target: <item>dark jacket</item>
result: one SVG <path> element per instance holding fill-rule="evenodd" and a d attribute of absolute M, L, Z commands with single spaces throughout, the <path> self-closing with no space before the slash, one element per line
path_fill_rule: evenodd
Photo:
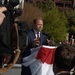
<path fill-rule="evenodd" d="M 30 55 L 31 51 L 30 53 L 30 49 L 35 47 L 37 46 L 33 46 L 32 43 L 33 41 L 36 37 L 33 29 L 30 30 L 30 32 L 29 30 L 27 34 L 28 38 L 28 45 L 24 53 L 23 52 L 23 57 Z M 48 45 L 46 35 L 44 35 L 41 31 L 40 36 L 40 46 L 43 45 Z"/>

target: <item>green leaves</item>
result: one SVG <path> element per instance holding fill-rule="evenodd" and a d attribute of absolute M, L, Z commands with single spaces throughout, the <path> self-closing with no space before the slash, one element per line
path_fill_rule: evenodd
<path fill-rule="evenodd" d="M 44 27 L 43 31 L 52 37 L 51 38 L 51 39 L 57 42 L 62 41 L 64 41 L 66 36 L 67 30 L 66 26 L 67 22 L 67 20 L 65 16 L 63 16 L 60 14 L 58 9 L 57 8 L 57 7 L 52 6 L 54 7 L 50 6 L 53 7 L 51 9 L 46 11 L 46 13 L 45 11 L 43 15 L 44 21 Z"/>

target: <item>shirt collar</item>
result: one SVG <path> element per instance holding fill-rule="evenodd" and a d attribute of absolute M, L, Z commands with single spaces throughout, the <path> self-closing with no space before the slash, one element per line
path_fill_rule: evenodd
<path fill-rule="evenodd" d="M 37 37 L 37 33 L 38 33 L 35 29 L 33 29 L 36 37 Z M 39 33 L 39 37 L 40 37 L 40 31 Z"/>

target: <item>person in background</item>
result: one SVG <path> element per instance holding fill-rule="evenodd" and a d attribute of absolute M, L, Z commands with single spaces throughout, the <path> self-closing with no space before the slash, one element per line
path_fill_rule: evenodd
<path fill-rule="evenodd" d="M 51 40 L 48 40 L 46 35 L 42 32 L 43 26 L 43 19 L 41 18 L 35 18 L 33 21 L 33 28 L 27 32 L 28 40 L 28 44 L 23 57 L 30 55 L 30 49 L 33 48 L 43 45 L 48 45 L 49 44 L 50 46 L 50 42 L 49 41 Z"/>
<path fill-rule="evenodd" d="M 70 75 L 70 72 L 72 68 L 73 70 L 75 63 L 75 51 L 74 47 L 67 45 L 61 45 L 57 47 L 55 51 L 54 58 L 53 70 L 55 74 L 56 75 Z"/>
<path fill-rule="evenodd" d="M 43 19 L 41 18 L 35 18 L 33 21 L 33 28 L 27 32 L 28 40 L 28 44 L 26 49 L 23 54 L 23 57 L 21 58 L 23 58 L 30 55 L 31 53 L 30 49 L 33 48 L 38 47 L 42 45 L 48 45 L 49 44 L 50 46 L 50 40 L 47 39 L 47 36 L 42 33 L 43 25 Z M 26 75 L 24 74 L 29 75 L 31 75 L 31 71 L 30 71 L 29 67 L 25 67 L 23 64 L 22 67 L 21 75 Z M 23 61 L 22 60 L 22 62 L 23 62 Z"/>

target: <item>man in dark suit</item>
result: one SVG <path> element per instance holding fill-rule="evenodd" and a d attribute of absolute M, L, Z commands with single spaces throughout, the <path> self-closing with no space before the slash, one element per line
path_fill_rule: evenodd
<path fill-rule="evenodd" d="M 29 30 L 27 34 L 28 38 L 28 45 L 24 53 L 23 57 L 25 57 L 31 54 L 30 49 L 36 47 L 43 45 L 48 45 L 49 42 L 51 42 L 47 39 L 46 34 L 45 36 L 42 32 L 43 26 L 43 19 L 41 18 L 38 18 L 34 19 L 33 23 L 33 27 L 30 31 Z M 31 75 L 31 71 L 30 71 L 29 67 L 26 67 L 22 65 L 22 70 L 21 75 Z"/>
<path fill-rule="evenodd" d="M 70 72 L 73 67 L 74 69 L 75 61 L 75 50 L 72 46 L 66 45 L 62 45 L 58 47 L 57 48 L 55 52 L 54 59 L 53 70 L 55 74 L 56 75 L 70 75 Z"/>

